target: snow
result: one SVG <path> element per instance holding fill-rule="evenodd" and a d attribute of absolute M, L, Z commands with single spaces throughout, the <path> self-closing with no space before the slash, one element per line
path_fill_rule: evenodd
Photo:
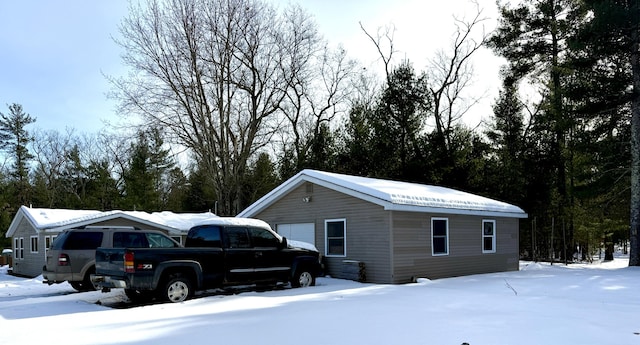
<path fill-rule="evenodd" d="M 499 216 L 520 218 L 524 218 L 528 216 L 520 207 L 496 200 L 465 192 L 443 187 L 349 175 L 321 171 L 309 169 L 305 169 L 283 183 L 238 214 L 239 217 L 251 217 L 256 215 L 262 210 L 282 197 L 305 181 L 311 182 L 315 184 L 383 206 L 385 210 L 392 210 L 418 212 L 437 212 L 451 214 Z"/>
<path fill-rule="evenodd" d="M 70 224 L 99 219 L 113 217 L 121 214 L 137 218 L 158 224 L 168 226 L 177 229 L 183 229 L 187 230 L 196 224 L 219 218 L 211 212 L 197 213 L 175 213 L 166 211 L 160 212 L 149 213 L 141 211 L 122 211 L 118 210 L 110 211 L 80 210 L 64 209 L 32 208 L 21 205 L 21 210 L 26 216 L 30 218 L 34 226 L 40 229 L 55 228 Z"/>
<path fill-rule="evenodd" d="M 42 283 L 42 277 L 27 279 L 7 275 L 7 266 L 0 267 L 0 344 L 26 344 L 40 342 L 55 344 L 201 344 L 210 343 L 233 344 L 459 344 L 466 342 L 471 345 L 498 344 L 640 344 L 640 323 L 636 320 L 640 304 L 637 294 L 640 289 L 640 268 L 628 266 L 628 258 L 619 255 L 614 261 L 569 265 L 521 262 L 521 271 L 478 275 L 434 280 L 420 278 L 417 283 L 401 285 L 367 284 L 325 277 L 319 278 L 315 287 L 292 289 L 288 288 L 264 292 L 246 291 L 228 295 L 205 294 L 179 304 L 164 303 L 136 306 L 126 303 L 123 291 L 77 293 L 67 284 L 48 286 Z"/>
<path fill-rule="evenodd" d="M 432 207 L 437 208 L 447 208 L 482 211 L 506 212 L 515 213 L 525 213 L 521 208 L 507 203 L 452 189 L 443 187 L 404 182 L 379 179 L 347 175 L 311 170 L 306 170 L 302 172 L 317 178 L 322 178 L 333 183 L 342 185 L 348 188 L 361 191 L 372 196 L 395 204 Z"/>

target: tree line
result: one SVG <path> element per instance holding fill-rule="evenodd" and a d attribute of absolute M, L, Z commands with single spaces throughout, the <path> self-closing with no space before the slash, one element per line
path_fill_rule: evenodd
<path fill-rule="evenodd" d="M 607 258 L 611 258 L 614 243 L 631 241 L 631 264 L 639 264 L 637 231 L 640 224 L 640 127 L 638 34 L 640 18 L 637 1 L 569 0 L 523 0 L 518 3 L 499 4 L 500 16 L 496 31 L 483 33 L 484 15 L 480 7 L 470 16 L 453 18 L 455 27 L 449 44 L 418 70 L 408 58 L 397 60 L 393 26 L 370 32 L 361 24 L 363 35 L 377 49 L 382 66 L 380 71 L 365 70 L 343 47 L 333 47 L 323 38 L 310 14 L 296 4 L 281 8 L 256 0 L 194 1 L 177 0 L 151 1 L 133 5 L 121 24 L 117 42 L 123 49 L 123 63 L 131 69 L 127 76 L 109 76 L 120 113 L 142 119 L 144 124 L 122 138 L 110 133 L 91 137 L 52 131 L 27 132 L 26 127 L 36 121 L 17 104 L 9 105 L 9 113 L 1 113 L 0 141 L 7 157 L 0 183 L 3 204 L 1 221 L 6 225 L 19 205 L 106 210 L 131 209 L 150 211 L 215 211 L 222 215 L 234 215 L 303 168 L 453 187 L 515 204 L 530 214 L 520 225 L 520 254 L 532 259 L 587 260 L 604 244 Z M 507 61 L 501 72 L 502 87 L 484 126 L 469 129 L 461 120 L 477 102 L 468 92 L 474 76 L 471 57 L 486 47 Z"/>

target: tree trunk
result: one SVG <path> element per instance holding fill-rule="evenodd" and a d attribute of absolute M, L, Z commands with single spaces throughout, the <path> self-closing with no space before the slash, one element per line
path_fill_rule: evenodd
<path fill-rule="evenodd" d="M 638 238 L 640 227 L 640 51 L 640 27 L 637 21 L 635 26 L 632 30 L 631 35 L 632 40 L 631 59 L 633 78 L 633 95 L 631 105 L 632 116 L 631 125 L 631 189 L 630 212 L 630 245 L 629 266 L 640 266 L 640 239 Z M 632 17 L 640 18 L 640 10 L 637 0 L 633 0 L 629 2 Z"/>

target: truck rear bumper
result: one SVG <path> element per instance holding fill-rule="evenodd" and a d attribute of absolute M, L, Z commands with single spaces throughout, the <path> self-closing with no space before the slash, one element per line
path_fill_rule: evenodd
<path fill-rule="evenodd" d="M 126 288 L 127 286 L 126 281 L 122 279 L 115 278 L 110 276 L 91 275 L 91 279 L 92 283 L 102 289 L 119 288 Z"/>

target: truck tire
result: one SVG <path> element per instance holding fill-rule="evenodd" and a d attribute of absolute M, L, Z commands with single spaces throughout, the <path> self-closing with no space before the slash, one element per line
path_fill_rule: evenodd
<path fill-rule="evenodd" d="M 300 267 L 293 276 L 291 283 L 291 287 L 307 287 L 315 285 L 315 277 L 306 267 Z"/>
<path fill-rule="evenodd" d="M 193 295 L 193 290 L 191 281 L 183 274 L 172 274 L 169 278 L 163 288 L 162 293 L 162 298 L 174 303 L 182 302 L 186 300 Z"/>

